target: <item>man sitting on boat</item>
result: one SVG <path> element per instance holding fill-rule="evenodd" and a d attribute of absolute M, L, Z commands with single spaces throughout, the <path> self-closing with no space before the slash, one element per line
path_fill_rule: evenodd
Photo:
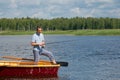
<path fill-rule="evenodd" d="M 43 48 L 43 46 L 45 46 L 44 34 L 43 36 L 42 32 L 42 28 L 39 26 L 37 26 L 36 32 L 34 35 L 33 33 L 31 45 L 33 46 L 33 52 L 35 64 L 37 64 L 39 61 L 40 55 L 44 55 L 48 57 L 49 57 L 49 59 L 53 62 L 51 63 L 56 64 L 55 58 L 54 57 L 52 53 L 53 52 L 48 51 Z"/>

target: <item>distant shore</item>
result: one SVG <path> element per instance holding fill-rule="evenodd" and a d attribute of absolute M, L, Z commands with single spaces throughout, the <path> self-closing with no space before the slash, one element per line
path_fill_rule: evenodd
<path fill-rule="evenodd" d="M 43 31 L 43 33 L 49 35 L 50 34 L 52 35 L 56 34 L 69 35 L 118 35 L 119 37 L 120 33 L 120 29 L 109 29 L 95 30 L 88 29 L 84 30 L 67 30 L 63 31 L 59 30 L 51 31 Z M 36 32 L 34 31 L 0 31 L 0 35 L 31 35 Z"/>

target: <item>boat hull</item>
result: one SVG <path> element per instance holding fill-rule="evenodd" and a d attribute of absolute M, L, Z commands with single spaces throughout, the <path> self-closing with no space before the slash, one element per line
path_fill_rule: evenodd
<path fill-rule="evenodd" d="M 10 65 L 10 63 L 6 65 L 6 62 L 5 64 L 0 66 L 0 77 L 42 77 L 40 78 L 47 77 L 55 77 L 59 76 L 57 75 L 59 67 L 59 65 L 53 65 L 49 64 L 39 65 L 41 64 L 37 65 L 32 65 L 34 64 L 30 65 L 22 65 L 24 64 L 20 65 L 14 65 L 16 64 L 12 65 L 14 64 Z"/>

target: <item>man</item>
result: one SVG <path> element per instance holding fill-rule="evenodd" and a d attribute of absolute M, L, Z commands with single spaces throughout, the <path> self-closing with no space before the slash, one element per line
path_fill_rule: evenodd
<path fill-rule="evenodd" d="M 36 32 L 34 35 L 33 33 L 31 45 L 33 46 L 33 50 L 34 60 L 36 64 L 39 62 L 40 55 L 44 55 L 48 57 L 49 57 L 50 61 L 52 61 L 53 64 L 57 64 L 56 63 L 55 59 L 52 53 L 48 51 L 43 48 L 45 45 L 44 35 L 42 33 L 42 28 L 38 26 L 37 27 Z"/>

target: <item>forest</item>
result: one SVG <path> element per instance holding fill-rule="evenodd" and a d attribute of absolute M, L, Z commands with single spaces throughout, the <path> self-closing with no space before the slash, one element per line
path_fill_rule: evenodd
<path fill-rule="evenodd" d="M 32 31 L 36 29 L 36 26 L 41 25 L 43 29 L 48 31 L 49 30 L 53 31 L 54 30 L 79 30 L 83 29 L 81 30 L 86 29 L 120 29 L 120 18 L 113 18 L 105 17 L 107 18 L 99 17 L 101 18 L 86 17 L 88 18 L 81 17 L 65 18 L 64 17 L 49 19 L 45 19 L 35 18 L 25 17 L 27 18 L 21 17 L 23 18 L 0 18 L 0 31 Z"/>

